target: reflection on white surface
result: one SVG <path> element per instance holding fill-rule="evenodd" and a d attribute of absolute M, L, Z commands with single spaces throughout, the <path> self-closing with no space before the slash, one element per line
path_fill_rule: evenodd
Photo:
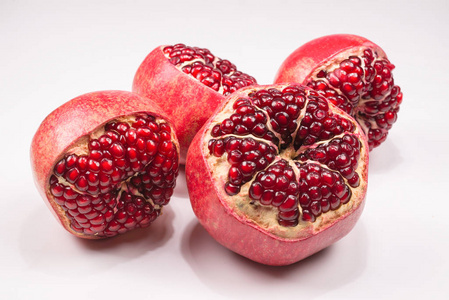
<path fill-rule="evenodd" d="M 67 233 L 56 221 L 49 218 L 49 213 L 45 206 L 41 206 L 32 213 L 23 224 L 19 241 L 19 249 L 23 259 L 32 270 L 45 273 L 52 276 L 62 276 L 68 278 L 74 278 L 87 275 L 93 275 L 104 272 L 119 264 L 149 256 L 156 252 L 158 248 L 163 247 L 173 235 L 173 224 L 174 213 L 170 207 L 166 207 L 163 214 L 147 229 L 135 230 L 115 238 L 100 240 L 86 240 L 77 238 Z M 32 226 L 37 220 L 47 220 L 38 226 Z M 95 260 L 94 265 L 90 258 Z M 35 229 L 30 231 L 30 227 Z"/>
<path fill-rule="evenodd" d="M 266 266 L 256 263 L 230 251 L 220 245 L 212 239 L 198 221 L 193 220 L 186 229 L 183 236 L 182 254 L 200 280 L 219 294 L 225 295 L 231 298 L 258 294 L 275 297 L 281 292 L 287 294 L 293 294 L 300 291 L 302 297 L 313 298 L 330 292 L 356 280 L 363 272 L 366 266 L 367 256 L 368 240 L 362 223 L 358 224 L 351 234 L 351 239 L 341 241 L 297 263 L 283 267 Z"/>

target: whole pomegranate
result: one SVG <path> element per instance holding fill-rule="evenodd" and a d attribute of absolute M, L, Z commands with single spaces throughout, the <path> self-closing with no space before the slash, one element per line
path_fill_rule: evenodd
<path fill-rule="evenodd" d="M 395 85 L 392 73 L 394 66 L 388 59 L 384 51 L 377 45 L 363 37 L 345 34 L 336 34 L 322 37 L 311 41 L 296 49 L 282 64 L 275 78 L 275 83 L 290 82 L 298 82 L 309 86 L 328 99 L 334 104 L 353 116 L 360 124 L 367 136 L 370 150 L 380 145 L 387 137 L 388 132 L 396 121 L 403 95 L 399 86 Z"/>
<path fill-rule="evenodd" d="M 287 265 L 298 261 L 328 246 L 344 236 L 352 229 L 361 214 L 367 189 L 368 147 L 363 131 L 353 118 L 329 102 L 317 92 L 303 85 L 280 85 L 247 87 L 230 95 L 223 104 L 196 135 L 189 149 L 186 166 L 187 185 L 193 209 L 200 222 L 214 239 L 226 247 L 254 261 L 270 265 Z"/>
<path fill-rule="evenodd" d="M 229 61 L 221 59 L 215 56 L 207 49 L 187 46 L 183 44 L 177 44 L 173 46 L 160 46 L 153 50 L 144 60 L 135 74 L 132 91 L 155 101 L 171 118 L 176 129 L 180 145 L 181 158 L 180 162 L 184 165 L 187 150 L 195 134 L 223 101 L 225 96 L 245 86 L 256 84 L 256 80 L 252 77 L 237 70 L 236 66 Z"/>
<path fill-rule="evenodd" d="M 137 228 L 148 227 L 161 213 L 162 207 L 168 203 L 174 189 L 178 173 L 179 147 L 172 125 L 158 106 L 136 94 L 120 91 L 100 91 L 86 94 L 71 100 L 50 113 L 42 123 L 33 138 L 31 148 L 31 162 L 36 185 L 39 191 L 53 213 L 66 230 L 78 237 L 89 239 L 110 237 Z"/>

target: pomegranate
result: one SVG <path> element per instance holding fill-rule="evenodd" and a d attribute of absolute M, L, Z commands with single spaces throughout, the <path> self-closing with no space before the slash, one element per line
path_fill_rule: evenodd
<path fill-rule="evenodd" d="M 186 167 L 187 185 L 193 209 L 201 224 L 221 244 L 239 254 L 257 262 L 269 265 L 287 265 L 298 261 L 328 246 L 344 236 L 352 229 L 361 214 L 367 189 L 368 147 L 363 130 L 352 117 L 330 103 L 317 92 L 305 86 L 282 84 L 278 85 L 247 87 L 230 95 L 194 138 L 188 152 Z"/>
<path fill-rule="evenodd" d="M 399 86 L 395 85 L 392 73 L 394 66 L 388 59 L 384 51 L 377 45 L 363 37 L 345 34 L 338 34 L 323 37 L 313 40 L 296 49 L 282 64 L 275 78 L 275 83 L 290 82 L 298 82 L 309 86 L 328 99 L 334 104 L 353 116 L 359 123 L 367 136 L 370 150 L 380 145 L 387 137 L 388 132 L 396 121 L 403 95 Z"/>
<path fill-rule="evenodd" d="M 132 91 L 137 93 L 153 100 L 172 118 L 180 144 L 181 158 L 180 162 L 184 165 L 187 150 L 195 134 L 212 114 L 217 107 L 224 101 L 225 96 L 245 86 L 256 84 L 256 80 L 252 77 L 237 70 L 236 66 L 229 61 L 216 57 L 207 49 L 187 46 L 183 44 L 177 44 L 173 46 L 160 46 L 153 50 L 144 60 L 135 74 Z"/>
<path fill-rule="evenodd" d="M 173 192 L 178 174 L 179 148 L 175 133 L 171 124 L 158 106 L 136 94 L 120 91 L 102 91 L 82 95 L 62 105 L 47 116 L 38 129 L 32 141 L 31 150 L 31 162 L 36 185 L 39 191 L 53 213 L 66 230 L 78 237 L 89 239 L 95 239 L 109 237 L 137 228 L 147 227 L 161 214 L 163 206 L 167 204 Z"/>

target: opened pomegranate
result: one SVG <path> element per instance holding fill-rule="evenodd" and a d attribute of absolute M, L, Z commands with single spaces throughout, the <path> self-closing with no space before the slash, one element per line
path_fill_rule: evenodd
<path fill-rule="evenodd" d="M 179 148 L 173 128 L 159 107 L 150 101 L 130 92 L 114 91 L 103 91 L 82 95 L 66 103 L 55 110 L 42 122 L 33 139 L 31 147 L 31 161 L 35 181 L 39 191 L 54 214 L 66 230 L 78 237 L 93 239 L 109 237 L 137 228 L 148 227 L 161 213 L 162 207 L 168 203 L 174 189 L 178 172 Z"/>
<path fill-rule="evenodd" d="M 290 82 L 302 83 L 316 90 L 321 95 L 325 96 L 334 104 L 353 116 L 360 124 L 367 136 L 370 150 L 380 145 L 387 137 L 388 132 L 396 121 L 403 95 L 399 86 L 395 85 L 392 73 L 394 66 L 388 59 L 385 53 L 380 47 L 368 40 L 359 36 L 342 34 L 321 37 L 311 41 L 298 48 L 284 61 L 275 78 L 275 83 Z"/>
<path fill-rule="evenodd" d="M 215 56 L 207 49 L 187 46 L 183 44 L 177 44 L 173 46 L 160 46 L 153 50 L 144 60 L 136 72 L 133 84 L 133 91 L 155 101 L 171 118 L 175 127 L 180 145 L 181 161 L 184 165 L 187 150 L 193 138 L 196 133 L 228 94 L 232 93 L 239 89 L 257 83 L 254 78 L 237 70 L 236 66 L 229 61 L 221 59 Z"/>
<path fill-rule="evenodd" d="M 203 127 L 193 140 L 187 156 L 186 171 L 188 189 L 193 209 L 200 222 L 214 239 L 226 247 L 252 260 L 269 265 L 287 265 L 298 261 L 330 245 L 348 233 L 354 226 L 362 211 L 367 186 L 368 146 L 361 128 L 353 118 L 331 104 L 317 92 L 304 86 L 294 85 L 272 85 L 247 87 L 229 96 L 226 101 Z"/>

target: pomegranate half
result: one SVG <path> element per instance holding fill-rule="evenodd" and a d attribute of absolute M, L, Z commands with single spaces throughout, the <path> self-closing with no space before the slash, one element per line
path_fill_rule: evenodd
<path fill-rule="evenodd" d="M 395 85 L 392 73 L 394 66 L 388 59 L 386 54 L 379 46 L 360 36 L 344 34 L 338 34 L 321 37 L 307 43 L 295 50 L 282 64 L 275 78 L 274 83 L 293 82 L 305 84 L 319 92 L 337 106 L 354 117 L 360 124 L 368 138 L 370 150 L 380 145 L 387 137 L 388 132 L 397 119 L 397 114 L 403 97 L 400 87 Z"/>
<path fill-rule="evenodd" d="M 64 104 L 49 114 L 41 124 L 33 138 L 31 148 L 31 161 L 35 182 L 40 193 L 57 219 L 66 230 L 78 237 L 89 239 L 110 237 L 136 228 L 147 227 L 161 214 L 162 207 L 168 203 L 174 189 L 178 172 L 179 148 L 175 133 L 171 124 L 160 108 L 149 100 L 133 93 L 121 91 L 101 91 L 82 95 Z"/>
<path fill-rule="evenodd" d="M 330 103 L 315 91 L 304 86 L 284 84 L 280 85 L 247 87 L 230 95 L 227 99 L 196 135 L 189 149 L 186 166 L 187 184 L 192 207 L 200 222 L 213 238 L 226 247 L 239 254 L 257 262 L 269 265 L 287 265 L 298 261 L 328 246 L 346 235 L 353 227 L 361 214 L 367 189 L 368 147 L 363 131 L 354 119 Z"/>
<path fill-rule="evenodd" d="M 180 145 L 181 163 L 184 164 L 187 151 L 193 137 L 218 106 L 224 101 L 225 96 L 243 87 L 256 84 L 256 80 L 252 77 L 237 70 L 236 66 L 229 61 L 221 59 L 215 56 L 207 49 L 187 46 L 183 44 L 178 44 L 171 46 L 160 46 L 153 50 L 143 61 L 135 74 L 132 90 L 137 93 L 155 101 L 171 118 L 176 129 Z"/>

